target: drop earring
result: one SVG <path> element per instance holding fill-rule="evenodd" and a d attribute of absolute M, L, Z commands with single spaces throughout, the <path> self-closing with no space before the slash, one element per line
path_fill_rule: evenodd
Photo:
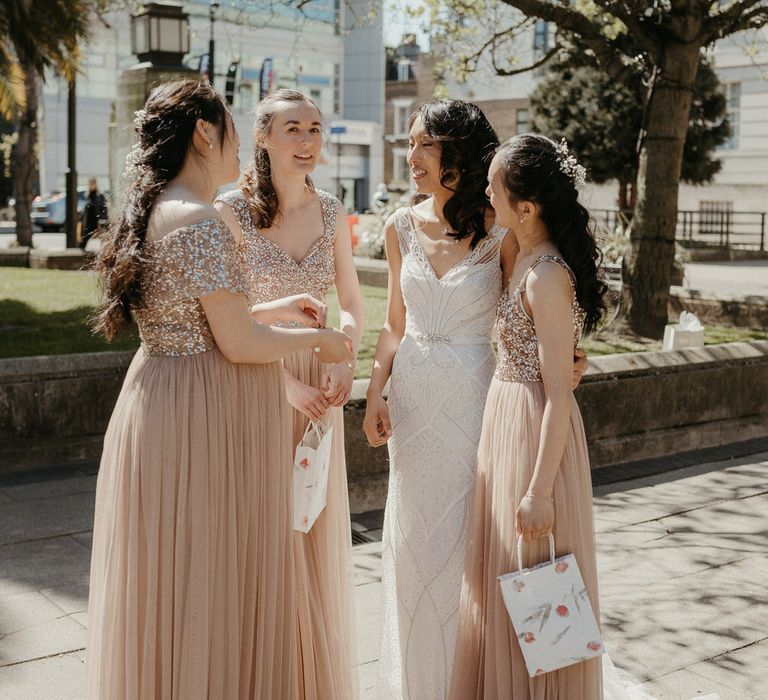
<path fill-rule="evenodd" d="M 209 150 L 213 150 L 213 143 L 212 141 L 208 143 L 209 147 Z"/>

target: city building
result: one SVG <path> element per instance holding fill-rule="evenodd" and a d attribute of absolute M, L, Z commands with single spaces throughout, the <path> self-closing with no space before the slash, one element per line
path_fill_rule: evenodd
<path fill-rule="evenodd" d="M 253 148 L 252 112 L 259 100 L 264 60 L 271 59 L 271 88 L 288 87 L 300 90 L 317 101 L 328 123 L 326 157 L 314 176 L 317 186 L 343 195 L 349 210 L 368 208 L 369 196 L 383 176 L 382 127 L 384 108 L 384 55 L 381 13 L 362 19 L 355 2 L 342 4 L 339 0 L 316 0 L 301 7 L 281 2 L 270 4 L 268 11 L 241 0 L 221 1 L 211 26 L 208 1 L 197 0 L 182 3 L 190 22 L 190 51 L 184 63 L 197 71 L 204 67 L 213 25 L 215 85 L 223 93 L 228 70 L 237 71 L 232 110 L 241 138 L 241 161 L 247 163 Z M 95 176 L 103 189 L 117 190 L 121 163 L 109 163 L 109 132 L 120 73 L 138 62 L 131 50 L 131 24 L 128 10 L 112 11 L 94 23 L 92 40 L 84 50 L 83 74 L 77 80 L 77 169 L 80 184 Z M 40 188 L 44 192 L 64 189 L 67 166 L 67 85 L 62 80 L 48 79 L 43 89 L 40 165 Z M 365 75 L 354 74 L 353 66 L 363 67 Z"/>
<path fill-rule="evenodd" d="M 431 54 L 422 52 L 414 34 L 406 34 L 398 47 L 386 49 L 386 65 L 384 131 L 385 135 L 384 156 L 384 181 L 390 190 L 403 192 L 410 189 L 410 172 L 406 161 L 408 146 L 408 119 L 412 112 L 421 104 L 433 98 L 436 85 L 434 74 L 434 60 Z"/>

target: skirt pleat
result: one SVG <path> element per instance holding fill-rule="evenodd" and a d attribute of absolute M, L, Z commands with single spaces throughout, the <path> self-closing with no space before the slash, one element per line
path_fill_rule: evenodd
<path fill-rule="evenodd" d="M 515 514 L 530 482 L 537 458 L 545 400 L 541 382 L 519 383 L 501 381 L 493 378 L 488 394 L 478 455 L 478 467 L 472 499 L 458 634 L 450 698 L 456 700 L 602 700 L 601 662 L 599 658 L 583 662 L 534 678 L 529 677 L 519 644 L 504 604 L 497 577 L 517 569 Z M 595 615 L 599 619 L 599 612 L 590 466 L 582 419 L 574 398 L 571 405 L 570 427 L 563 455 L 554 484 L 555 523 L 554 532 L 557 556 L 573 552 L 579 565 Z M 549 559 L 548 540 L 541 539 L 523 546 L 523 567 L 529 567 Z"/>
<path fill-rule="evenodd" d="M 97 487 L 89 605 L 88 696 L 91 700 L 265 700 L 298 698 L 295 638 L 294 574 L 290 527 L 292 446 L 280 364 L 238 365 L 229 362 L 216 350 L 183 357 L 146 356 L 140 348 L 131 364 L 107 431 Z"/>
<path fill-rule="evenodd" d="M 343 408 L 331 406 L 324 420 L 333 427 L 332 445 L 326 506 L 308 533 L 293 532 L 293 549 L 296 578 L 299 674 L 299 689 L 301 700 L 351 700 L 357 696 L 355 660 L 352 566 L 351 561 L 351 531 L 344 443 Z M 317 388 L 321 388 L 323 367 L 309 349 L 284 358 L 286 371 L 303 383 Z M 294 409 L 292 421 L 293 445 L 301 441 L 308 423 L 307 417 Z"/>

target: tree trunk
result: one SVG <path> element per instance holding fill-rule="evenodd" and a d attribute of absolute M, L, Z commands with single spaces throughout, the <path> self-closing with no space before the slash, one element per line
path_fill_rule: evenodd
<path fill-rule="evenodd" d="M 636 334 L 652 338 L 661 338 L 666 324 L 670 282 L 674 257 L 679 183 L 684 143 L 687 132 L 693 85 L 699 61 L 699 48 L 694 45 L 671 43 L 665 47 L 663 65 L 649 98 L 645 128 L 646 132 L 640 154 L 637 184 L 637 202 L 630 229 L 630 248 L 624 258 L 622 273 L 623 284 L 621 305 L 624 320 Z"/>
<path fill-rule="evenodd" d="M 25 78 L 26 106 L 21 115 L 18 131 L 18 140 L 14 147 L 12 159 L 16 201 L 15 206 L 17 243 L 22 246 L 32 246 L 31 206 L 35 193 L 38 177 L 38 126 L 37 122 L 38 102 L 38 76 L 32 65 L 24 65 Z"/>
<path fill-rule="evenodd" d="M 618 208 L 621 213 L 627 208 L 628 196 L 628 184 L 625 182 L 619 182 L 619 193 L 617 203 Z"/>

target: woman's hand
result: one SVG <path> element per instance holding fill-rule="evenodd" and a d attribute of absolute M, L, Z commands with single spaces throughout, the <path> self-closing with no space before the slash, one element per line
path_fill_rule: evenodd
<path fill-rule="evenodd" d="M 318 331 L 318 344 L 312 348 L 321 362 L 330 364 L 345 363 L 351 363 L 354 358 L 352 340 L 344 333 L 336 329 L 322 329 Z"/>
<path fill-rule="evenodd" d="M 332 365 L 323 372 L 323 377 L 321 385 L 321 389 L 329 404 L 333 406 L 343 406 L 348 400 L 352 389 L 354 377 L 354 366 L 352 362 L 347 363 L 341 363 Z"/>
<path fill-rule="evenodd" d="M 363 430 L 370 446 L 377 447 L 386 443 L 392 433 L 390 416 L 387 403 L 380 393 L 374 392 L 367 394 L 366 409 L 363 425 Z"/>
<path fill-rule="evenodd" d="M 576 389 L 580 383 L 581 379 L 586 371 L 589 363 L 586 353 L 582 349 L 578 347 L 574 349 L 573 376 L 573 380 L 572 389 Z"/>
<path fill-rule="evenodd" d="M 516 512 L 516 528 L 517 534 L 522 536 L 526 543 L 541 537 L 547 537 L 553 530 L 555 517 L 553 501 L 550 497 L 526 495 L 522 500 Z"/>
<path fill-rule="evenodd" d="M 327 411 L 329 404 L 321 391 L 311 386 L 307 385 L 290 375 L 286 375 L 286 392 L 288 401 L 290 405 L 311 420 L 318 421 L 324 416 Z"/>
<path fill-rule="evenodd" d="M 327 306 L 322 302 L 307 294 L 299 294 L 252 306 L 250 310 L 251 315 L 256 321 L 270 325 L 279 322 L 299 323 L 309 328 L 324 328 L 327 320 Z"/>

